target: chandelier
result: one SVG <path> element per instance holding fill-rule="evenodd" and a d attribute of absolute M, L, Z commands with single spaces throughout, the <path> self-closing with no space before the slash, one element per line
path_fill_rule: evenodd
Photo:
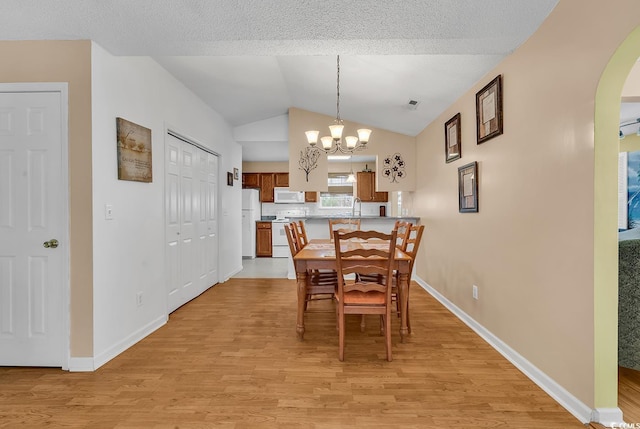
<path fill-rule="evenodd" d="M 340 117 L 340 62 L 338 54 L 337 59 L 337 111 L 336 118 L 332 125 L 329 126 L 331 136 L 324 136 L 320 138 L 321 144 L 321 149 L 328 154 L 332 154 L 338 151 L 347 154 L 352 154 L 353 152 L 366 149 L 371 131 L 370 129 L 357 129 L 358 136 L 346 136 L 343 141 L 342 136 L 344 124 Z M 309 144 L 312 148 L 316 147 L 320 131 L 316 130 L 310 130 L 305 132 Z"/>

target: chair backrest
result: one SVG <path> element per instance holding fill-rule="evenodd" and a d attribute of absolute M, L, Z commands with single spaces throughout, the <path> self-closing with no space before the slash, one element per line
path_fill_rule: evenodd
<path fill-rule="evenodd" d="M 284 224 L 284 228 L 291 253 L 293 258 L 302 248 L 299 244 L 298 240 L 296 236 L 296 227 L 291 223 L 289 224 Z"/>
<path fill-rule="evenodd" d="M 295 228 L 300 246 L 300 248 L 304 247 L 307 243 L 308 245 L 308 240 L 304 223 L 301 219 L 297 222 L 293 222 L 291 223 Z"/>
<path fill-rule="evenodd" d="M 337 230 L 341 232 L 348 232 L 356 230 L 360 230 L 361 220 L 360 218 L 339 218 L 335 219 L 328 219 L 329 227 L 329 236 L 332 241 L 334 237 L 333 233 Z"/>
<path fill-rule="evenodd" d="M 390 234 L 376 231 L 365 231 L 358 230 L 341 234 L 339 230 L 333 232 L 339 288 L 340 296 L 345 292 L 356 291 L 367 292 L 371 291 L 386 292 L 390 298 L 391 290 L 390 284 L 387 279 L 392 279 L 396 246 L 397 231 L 393 230 Z M 373 247 L 369 246 L 358 246 L 354 248 L 345 243 L 353 239 L 368 240 L 372 239 L 381 240 L 386 246 L 377 245 Z M 370 278 L 377 276 L 378 281 L 357 281 L 353 283 L 344 283 L 344 276 L 353 273 L 363 274 Z M 371 258 L 384 259 L 384 264 L 371 264 Z"/>
<path fill-rule="evenodd" d="M 424 225 L 412 225 L 408 231 L 408 237 L 406 241 L 405 246 L 401 249 L 411 257 L 411 269 L 413 269 L 414 262 L 421 242 L 421 238 L 424 230 Z"/>
<path fill-rule="evenodd" d="M 394 229 L 398 231 L 397 234 L 397 247 L 402 250 L 405 249 L 410 235 L 412 224 L 411 222 L 402 221 L 400 220 L 396 220 L 394 225 Z"/>

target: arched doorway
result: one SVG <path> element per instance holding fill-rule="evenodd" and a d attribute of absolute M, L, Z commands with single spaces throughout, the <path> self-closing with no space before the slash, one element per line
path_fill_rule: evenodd
<path fill-rule="evenodd" d="M 640 27 L 637 27 L 625 40 L 612 56 L 600 79 L 596 93 L 594 127 L 594 306 L 595 406 L 597 415 L 592 419 L 602 423 L 618 421 L 620 411 L 617 407 L 617 337 L 618 315 L 617 309 L 618 291 L 617 186 L 618 141 L 618 129 L 622 88 L 633 65 L 640 55 Z"/>

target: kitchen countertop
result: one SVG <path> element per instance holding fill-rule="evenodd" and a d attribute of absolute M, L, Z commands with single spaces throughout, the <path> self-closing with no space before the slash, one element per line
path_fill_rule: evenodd
<path fill-rule="evenodd" d="M 302 220 L 324 220 L 340 218 L 349 219 L 376 220 L 394 220 L 392 221 L 401 220 L 413 220 L 417 221 L 421 218 L 414 216 L 398 216 L 394 217 L 390 216 L 362 215 L 364 216 L 339 215 L 310 215 L 306 216 L 287 216 L 287 218 L 293 221 Z M 259 222 L 265 222 L 274 221 L 276 217 L 268 216 L 264 216 Z"/>

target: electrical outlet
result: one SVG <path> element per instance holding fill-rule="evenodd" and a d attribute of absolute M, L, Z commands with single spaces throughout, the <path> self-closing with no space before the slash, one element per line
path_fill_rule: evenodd
<path fill-rule="evenodd" d="M 474 285 L 472 286 L 472 290 L 473 298 L 477 300 L 478 300 L 478 286 Z"/>
<path fill-rule="evenodd" d="M 136 295 L 136 302 L 138 307 L 142 306 L 143 302 L 143 294 L 142 292 L 138 292 Z"/>

